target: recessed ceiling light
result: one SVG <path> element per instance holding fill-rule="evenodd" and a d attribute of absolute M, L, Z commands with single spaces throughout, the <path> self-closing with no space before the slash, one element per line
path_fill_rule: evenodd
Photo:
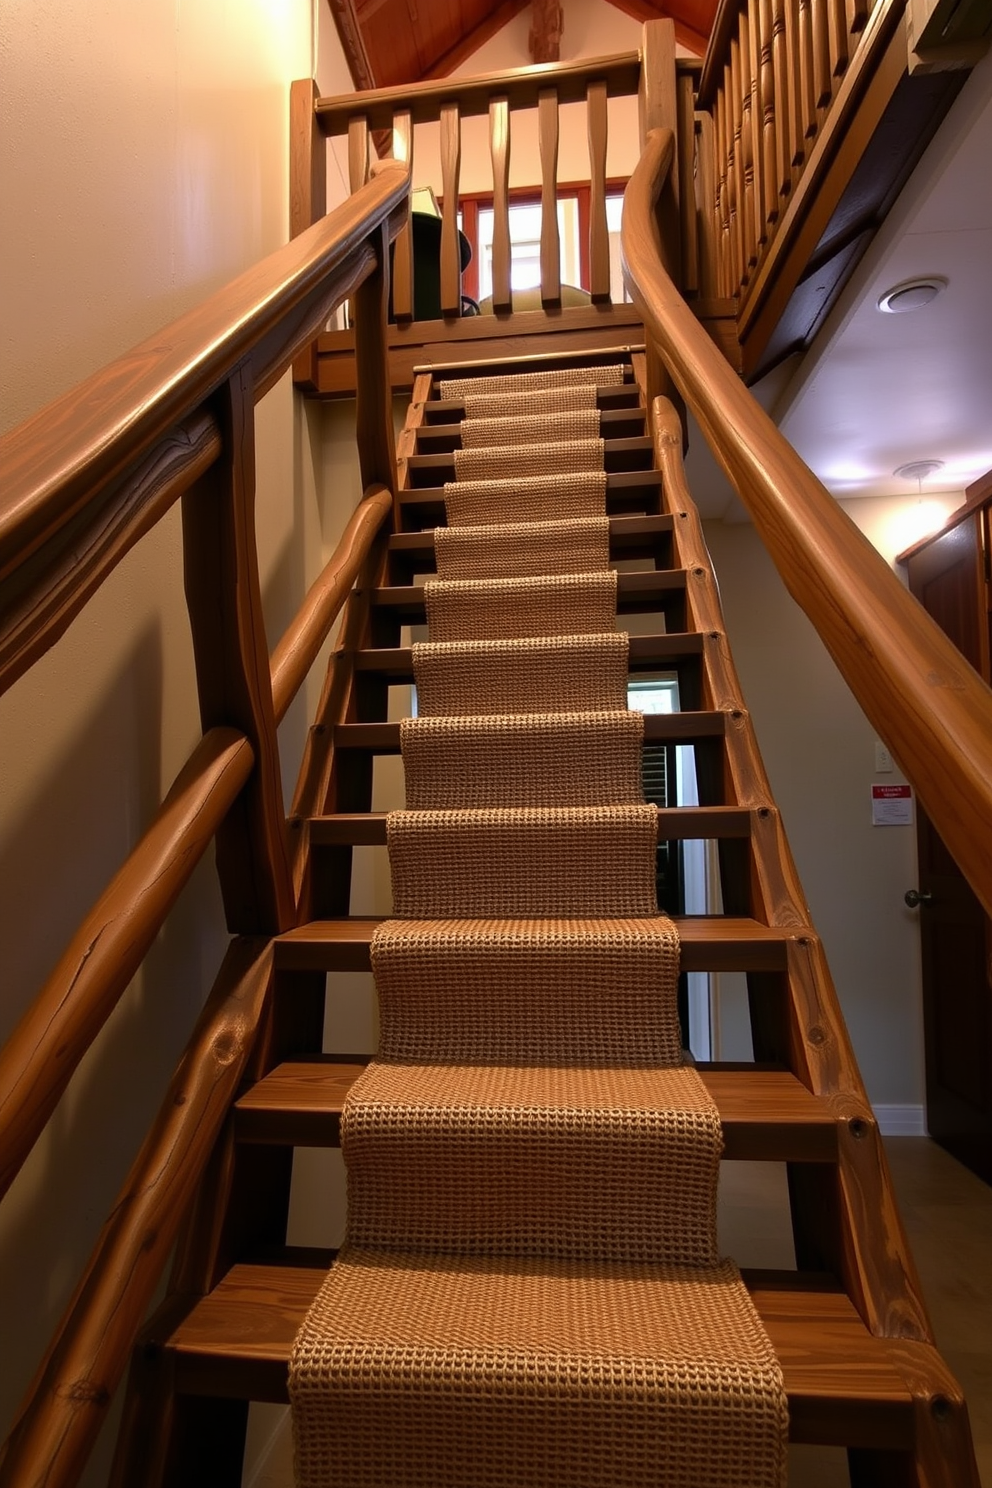
<path fill-rule="evenodd" d="M 929 276 L 902 282 L 884 293 L 877 301 L 878 309 L 886 313 L 902 313 L 917 310 L 931 303 L 948 286 L 948 280 L 940 276 Z"/>
<path fill-rule="evenodd" d="M 914 461 L 897 467 L 893 472 L 895 476 L 911 481 L 922 482 L 943 468 L 944 461 L 937 459 Z"/>

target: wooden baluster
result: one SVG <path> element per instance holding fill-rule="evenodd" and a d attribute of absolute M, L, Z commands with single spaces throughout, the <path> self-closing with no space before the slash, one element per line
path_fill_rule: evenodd
<path fill-rule="evenodd" d="M 587 105 L 590 170 L 590 212 L 589 235 L 590 289 L 593 302 L 610 302 L 610 265 L 609 242 L 606 208 L 606 170 L 608 131 L 607 86 L 605 82 L 598 81 L 589 84 L 587 91 Z"/>
<path fill-rule="evenodd" d="M 716 97 L 716 118 L 715 127 L 719 177 L 717 185 L 717 207 L 720 230 L 720 292 L 723 297 L 734 294 L 732 279 L 732 240 L 730 228 L 729 189 L 729 154 L 726 87 L 720 87 Z"/>
<path fill-rule="evenodd" d="M 387 320 L 389 240 L 387 227 L 384 223 L 372 236 L 371 240 L 376 250 L 377 266 L 357 290 L 354 301 L 356 320 L 355 350 L 356 368 L 356 436 L 362 487 L 366 491 L 373 485 L 384 485 L 394 497 L 394 518 L 398 517 L 396 460 L 391 385 L 389 366 Z"/>
<path fill-rule="evenodd" d="M 782 0 L 784 12 L 786 61 L 784 71 L 787 76 L 788 122 L 790 185 L 805 158 L 805 139 L 802 108 L 803 93 L 800 72 L 800 22 L 799 11 L 802 0 Z M 779 78 L 776 74 L 776 88 Z"/>
<path fill-rule="evenodd" d="M 357 116 L 349 121 L 348 138 L 349 187 L 352 194 L 356 191 L 369 179 L 370 147 L 368 121 L 365 116 Z"/>
<path fill-rule="evenodd" d="M 733 37 L 730 44 L 730 61 L 727 69 L 728 81 L 728 95 L 731 104 L 730 115 L 732 138 L 731 204 L 735 258 L 734 291 L 747 281 L 747 255 L 744 222 L 744 178 L 742 158 L 742 105 L 740 75 L 740 49 L 739 38 Z"/>
<path fill-rule="evenodd" d="M 812 0 L 813 56 L 813 75 L 815 102 L 817 109 L 825 108 L 830 102 L 832 95 L 832 72 L 830 56 L 830 32 L 829 9 L 834 0 Z"/>
<path fill-rule="evenodd" d="M 755 228 L 755 243 L 759 249 L 767 240 L 765 213 L 763 131 L 763 119 L 761 89 L 761 41 L 759 0 L 748 0 L 748 29 L 749 43 L 748 60 L 751 100 L 751 146 L 753 166 L 753 217 Z"/>
<path fill-rule="evenodd" d="M 746 277 L 750 277 L 750 270 L 757 264 L 757 237 L 755 195 L 755 169 L 752 78 L 750 73 L 751 39 L 750 17 L 747 8 L 739 13 L 738 66 L 738 82 L 741 100 L 741 171 L 743 198 L 743 235 Z"/>
<path fill-rule="evenodd" d="M 290 237 L 296 237 L 326 214 L 326 139 L 317 121 L 315 106 L 319 95 L 316 82 L 310 78 L 293 81 L 291 87 L 290 110 Z M 293 383 L 309 392 L 316 392 L 318 385 L 317 342 L 315 339 L 293 362 Z"/>
<path fill-rule="evenodd" d="M 810 139 L 815 136 L 817 125 L 814 71 L 812 0 L 799 0 L 799 26 L 798 30 L 799 52 L 799 75 L 801 108 L 800 121 L 803 139 Z"/>
<path fill-rule="evenodd" d="M 658 128 L 670 128 L 677 139 L 678 132 L 676 81 L 676 49 L 674 23 L 670 20 L 654 20 L 646 23 L 642 29 L 641 76 L 638 97 L 641 144 L 643 149 L 649 131 Z M 656 208 L 665 266 L 676 283 L 681 285 L 681 241 L 680 184 L 677 155 Z"/>
<path fill-rule="evenodd" d="M 410 196 L 408 196 L 404 224 L 394 244 L 392 279 L 393 314 L 397 322 L 412 321 L 414 310 L 414 271 Z M 393 116 L 393 158 L 406 164 L 412 175 L 413 159 L 413 128 L 409 110 L 395 112 Z"/>
<path fill-rule="evenodd" d="M 491 100 L 489 108 L 491 157 L 492 161 L 494 194 L 494 218 L 492 256 L 493 307 L 495 311 L 507 311 L 511 310 L 510 267 L 511 261 L 508 190 L 510 159 L 510 127 L 509 104 L 506 95 Z"/>
<path fill-rule="evenodd" d="M 440 111 L 440 142 L 443 198 L 441 250 L 441 306 L 444 317 L 456 317 L 461 315 L 461 278 L 460 245 L 457 223 L 461 143 L 459 107 L 457 103 L 444 104 Z"/>
<path fill-rule="evenodd" d="M 677 135 L 680 196 L 682 287 L 684 293 L 691 295 L 699 291 L 699 272 L 698 212 L 696 184 L 696 135 L 694 101 L 695 78 L 685 73 L 676 76 L 678 127 Z"/>
<path fill-rule="evenodd" d="M 547 308 L 561 305 L 560 248 L 557 207 L 557 178 L 559 115 L 557 89 L 540 90 L 538 103 L 540 153 L 542 176 L 541 209 L 541 243 L 540 252 L 542 305 Z"/>
<path fill-rule="evenodd" d="M 759 0 L 758 11 L 760 56 L 759 63 L 759 90 L 761 133 L 760 146 L 762 154 L 762 214 L 767 239 L 772 224 L 777 220 L 779 208 L 779 160 L 773 50 L 774 44 L 773 11 L 772 0 Z"/>
<path fill-rule="evenodd" d="M 830 62 L 833 79 L 842 77 L 847 68 L 850 56 L 847 13 L 845 0 L 828 0 L 828 21 Z"/>
<path fill-rule="evenodd" d="M 849 33 L 852 37 L 860 34 L 865 29 L 871 9 L 871 0 L 847 0 L 847 12 Z"/>
<path fill-rule="evenodd" d="M 776 148 L 776 193 L 779 198 L 787 196 L 791 189 L 792 175 L 792 158 L 791 125 L 792 109 L 786 15 L 787 0 L 771 0 L 772 20 L 772 71 L 776 118 L 775 138 Z"/>
<path fill-rule="evenodd" d="M 701 204 L 700 223 L 701 250 L 700 257 L 700 295 L 706 299 L 721 295 L 720 246 L 722 227 L 720 217 L 716 154 L 717 146 L 717 133 L 712 115 L 701 111 L 696 117 L 698 126 L 697 155 Z"/>
<path fill-rule="evenodd" d="M 216 394 L 216 409 L 223 436 L 223 455 L 182 499 L 185 592 L 191 628 L 202 730 L 230 726 L 246 734 L 255 754 L 255 767 L 244 790 L 217 833 L 216 859 L 228 928 L 234 934 L 276 934 L 296 922 L 275 725 L 269 659 L 262 608 L 255 536 L 254 390 L 248 364 L 243 362 Z"/>

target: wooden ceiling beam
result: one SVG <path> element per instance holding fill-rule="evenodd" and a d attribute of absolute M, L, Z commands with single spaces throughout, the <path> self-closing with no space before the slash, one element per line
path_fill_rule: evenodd
<path fill-rule="evenodd" d="M 344 51 L 350 74 L 356 90 L 364 91 L 376 88 L 377 84 L 365 45 L 357 15 L 355 0 L 327 0 Z"/>
<path fill-rule="evenodd" d="M 532 14 L 533 18 L 529 38 L 529 47 L 532 60 L 535 64 L 548 63 L 557 63 L 560 59 L 560 46 L 564 20 L 562 8 L 558 0 L 533 0 Z"/>

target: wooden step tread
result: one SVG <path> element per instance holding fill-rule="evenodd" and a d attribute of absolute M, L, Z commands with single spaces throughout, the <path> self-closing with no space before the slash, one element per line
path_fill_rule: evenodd
<path fill-rule="evenodd" d="M 784 971 L 788 944 L 799 935 L 809 936 L 810 931 L 765 926 L 750 918 L 723 916 L 672 916 L 681 938 L 681 967 L 683 971 Z M 370 939 L 382 916 L 351 916 L 333 919 L 312 921 L 274 938 L 276 965 L 284 971 L 368 971 Z"/>
<path fill-rule="evenodd" d="M 747 838 L 751 831 L 751 812 L 745 808 L 733 806 L 658 807 L 658 841 L 739 839 Z M 367 812 L 363 813 L 344 813 L 312 818 L 309 822 L 311 846 L 384 846 L 387 840 L 385 812 Z"/>
<path fill-rule="evenodd" d="M 620 438 L 625 439 L 643 437 L 645 414 L 644 408 L 634 406 L 599 410 L 599 436 L 608 441 Z M 449 452 L 461 447 L 461 424 L 459 419 L 452 419 L 447 422 L 431 421 L 417 428 L 416 448 L 419 453 L 434 453 Z"/>
<path fill-rule="evenodd" d="M 400 510 L 402 527 L 405 531 L 416 527 L 433 528 L 446 522 L 443 485 L 453 474 L 453 468 L 447 471 L 428 468 L 420 468 L 410 473 L 413 482 L 397 492 L 397 504 Z M 656 469 L 607 470 L 605 505 L 608 514 L 629 513 L 636 514 L 657 513 L 661 499 L 661 475 Z M 443 458 L 439 457 L 411 457 L 416 458 Z"/>
<path fill-rule="evenodd" d="M 704 740 L 725 737 L 727 714 L 721 711 L 645 714 L 644 743 L 673 743 L 690 744 Z M 400 722 L 338 724 L 333 727 L 333 742 L 336 749 L 366 749 L 378 754 L 398 754 L 400 750 Z"/>
<path fill-rule="evenodd" d="M 702 1068 L 700 1074 L 718 1108 L 723 1126 L 725 1160 L 829 1163 L 837 1159 L 836 1121 L 825 1102 L 812 1095 L 794 1075 L 784 1070 Z M 340 1140 L 340 1116 L 344 1100 L 361 1071 L 361 1063 L 328 1058 L 283 1062 L 238 1099 L 236 1106 L 236 1137 L 248 1142 L 308 1146 L 336 1146 Z"/>
<path fill-rule="evenodd" d="M 617 515 L 609 517 L 609 527 L 611 551 L 620 551 L 625 548 L 642 545 L 646 540 L 666 535 L 672 532 L 675 520 L 668 514 L 648 515 Z M 420 531 L 393 533 L 388 540 L 389 552 L 411 555 L 434 552 L 434 537 L 432 528 Z"/>
<path fill-rule="evenodd" d="M 601 410 L 616 408 L 638 408 L 639 390 L 635 382 L 597 385 L 597 407 Z M 460 419 L 465 413 L 464 399 L 438 399 L 429 399 L 424 405 L 424 419 L 426 424 L 447 423 Z"/>
<path fill-rule="evenodd" d="M 761 1272 L 744 1275 L 754 1302 L 783 1367 L 789 1400 L 790 1438 L 794 1442 L 910 1450 L 915 1440 L 911 1389 L 891 1362 L 887 1341 L 870 1336 L 849 1300 L 841 1293 L 798 1274 L 788 1280 L 779 1272 L 768 1278 Z M 287 1364 L 293 1341 L 326 1273 L 323 1268 L 240 1263 L 232 1268 L 213 1291 L 176 1319 L 176 1308 L 166 1308 L 146 1332 L 146 1344 L 168 1351 L 175 1366 L 175 1392 L 283 1403 L 287 1401 Z"/>
<path fill-rule="evenodd" d="M 653 459 L 653 445 L 650 436 L 643 435 L 605 440 L 604 465 L 607 473 L 635 470 L 643 470 L 649 468 Z M 408 470 L 412 476 L 438 479 L 443 483 L 446 479 L 455 480 L 455 465 L 451 453 L 434 454 L 415 454 L 408 457 Z M 498 457 L 498 449 L 494 448 L 493 455 Z"/>
<path fill-rule="evenodd" d="M 663 608 L 666 599 L 682 600 L 686 586 L 686 571 L 682 569 L 665 569 L 617 573 L 617 609 L 620 614 Z M 425 600 L 423 586 L 414 584 L 385 586 L 371 590 L 371 604 L 376 610 L 387 611 L 398 619 L 414 623 L 422 623 L 425 618 Z"/>
<path fill-rule="evenodd" d="M 697 659 L 703 652 L 704 638 L 700 632 L 672 632 L 629 637 L 628 663 L 630 672 L 651 670 L 658 667 L 672 668 L 680 662 Z M 355 654 L 355 670 L 388 674 L 390 679 L 400 683 L 413 680 L 411 647 L 359 649 Z"/>

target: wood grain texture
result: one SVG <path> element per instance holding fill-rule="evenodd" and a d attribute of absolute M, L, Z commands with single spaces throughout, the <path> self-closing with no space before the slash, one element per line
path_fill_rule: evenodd
<path fill-rule="evenodd" d="M 638 91 L 640 136 L 642 145 L 649 131 L 656 128 L 678 129 L 676 77 L 675 35 L 673 22 L 659 20 L 645 23 L 642 34 L 640 87 Z M 667 265 L 677 284 L 681 282 L 681 239 L 680 186 L 676 170 L 671 175 L 655 210 Z"/>
<path fill-rule="evenodd" d="M 791 132 L 793 79 L 789 69 L 788 35 L 785 16 L 787 0 L 772 0 L 772 59 L 773 91 L 775 104 L 776 187 L 779 198 L 787 196 L 791 190 L 792 166 Z"/>
<path fill-rule="evenodd" d="M 5 1193 L 63 1093 L 75 1068 L 136 972 L 171 908 L 250 774 L 254 756 L 245 737 L 232 729 L 215 728 L 205 735 L 174 782 L 144 836 L 81 923 L 41 991 L 0 1052 L 0 1194 Z"/>
<path fill-rule="evenodd" d="M 763 223 L 762 236 L 767 241 L 770 226 L 777 220 L 779 197 L 777 127 L 777 104 L 774 75 L 774 0 L 758 0 L 757 11 L 759 47 L 759 146 L 762 157 L 762 174 L 761 215 Z"/>
<path fill-rule="evenodd" d="M 392 276 L 393 313 L 396 320 L 401 322 L 413 319 L 414 289 L 414 272 L 410 200 L 408 197 L 403 225 L 395 241 Z M 393 117 L 393 159 L 405 166 L 412 176 L 414 139 L 409 110 L 400 110 Z"/>
<path fill-rule="evenodd" d="M 743 183 L 743 207 L 745 258 L 748 275 L 757 261 L 758 230 L 755 187 L 754 76 L 752 69 L 752 36 L 749 11 L 742 8 L 739 21 L 740 33 L 739 59 L 741 103 L 741 164 Z"/>
<path fill-rule="evenodd" d="M 461 270 L 457 218 L 461 149 L 461 132 L 459 108 L 457 102 L 442 105 L 440 113 L 440 142 L 443 201 L 440 272 L 441 276 L 441 307 L 443 316 L 459 317 L 461 313 Z"/>
<path fill-rule="evenodd" d="M 673 145 L 671 135 L 657 134 L 631 181 L 624 218 L 624 250 L 637 300 L 682 393 L 700 421 L 705 437 L 740 493 L 788 589 L 812 621 L 862 707 L 901 762 L 932 819 L 987 909 L 992 901 L 992 693 L 969 668 L 782 437 L 698 329 L 696 321 L 659 265 L 651 234 L 651 201 Z"/>
<path fill-rule="evenodd" d="M 217 868 L 230 932 L 273 934 L 294 921 L 270 670 L 262 609 L 254 522 L 255 480 L 253 391 L 244 365 L 222 390 L 217 404 L 224 449 L 220 461 L 183 500 L 183 547 L 186 600 L 190 621 L 202 728 L 234 727 L 248 738 L 255 760 L 251 778 L 217 832 Z"/>
<path fill-rule="evenodd" d="M 695 296 L 699 291 L 700 283 L 699 210 L 697 192 L 697 137 L 694 102 L 694 79 L 680 72 L 676 77 L 678 129 L 678 177 L 683 186 L 682 195 L 680 259 L 682 270 L 682 289 L 687 296 Z"/>
<path fill-rule="evenodd" d="M 749 74 L 752 99 L 751 120 L 751 148 L 753 167 L 753 207 L 755 242 L 759 252 L 767 240 L 767 226 L 764 208 L 766 191 L 764 178 L 766 161 L 764 146 L 764 132 L 762 82 L 762 63 L 761 0 L 749 0 L 748 16 L 749 26 Z"/>
<path fill-rule="evenodd" d="M 538 100 L 538 120 L 541 169 L 541 225 L 540 258 L 542 305 L 545 309 L 561 305 L 560 246 L 557 206 L 557 178 L 559 127 L 559 101 L 556 89 L 541 89 Z"/>
<path fill-rule="evenodd" d="M 590 228 L 589 232 L 590 292 L 594 303 L 610 301 L 610 275 L 609 242 L 606 209 L 606 170 L 608 135 L 607 86 L 601 81 L 590 83 L 587 93 L 587 115 L 590 167 Z"/>
<path fill-rule="evenodd" d="M 369 127 L 367 117 L 357 114 L 348 121 L 348 148 L 349 188 L 352 194 L 358 191 L 369 179 L 370 151 Z"/>
<path fill-rule="evenodd" d="M 493 308 L 498 312 L 511 310 L 510 281 L 509 184 L 510 152 L 510 109 L 508 97 L 502 95 L 491 100 L 489 108 L 490 146 L 493 176 L 493 206 L 494 214 L 492 256 Z"/>
<path fill-rule="evenodd" d="M 367 492 L 349 521 L 332 556 L 309 591 L 294 620 L 272 652 L 271 671 L 274 715 L 277 724 L 281 721 L 313 663 L 344 603 L 369 552 L 376 534 L 392 510 L 392 494 L 387 487 L 378 486 Z"/>
<path fill-rule="evenodd" d="M 828 39 L 831 70 L 834 78 L 841 78 L 847 67 L 850 55 L 849 38 L 845 0 L 828 0 Z"/>
<path fill-rule="evenodd" d="M 363 490 L 381 484 L 393 494 L 396 490 L 396 464 L 391 387 L 389 383 L 387 314 L 388 304 L 388 234 L 385 225 L 375 231 L 376 268 L 360 287 L 354 301 L 355 322 L 356 437 Z"/>
<path fill-rule="evenodd" d="M 818 110 L 828 106 L 832 97 L 833 77 L 830 52 L 830 24 L 829 11 L 832 0 L 812 0 L 813 81 L 815 106 Z"/>
<path fill-rule="evenodd" d="M 326 214 L 326 141 L 316 122 L 315 107 L 318 95 L 315 79 L 294 80 L 290 93 L 290 238 L 296 237 Z M 299 382 L 314 382 L 316 378 L 316 345 L 312 342 L 299 355 L 294 366 L 294 379 Z"/>
<path fill-rule="evenodd" d="M 228 1111 L 251 1049 L 271 977 L 272 951 L 268 942 L 251 940 L 233 942 L 155 1121 L 140 1150 L 11 1433 L 0 1470 L 0 1484 L 13 1488 L 29 1483 L 65 1488 L 75 1483 L 104 1420 L 127 1361 L 137 1331 L 170 1254 L 180 1224 Z"/>
<path fill-rule="evenodd" d="M 409 108 L 413 124 L 438 121 L 441 107 L 455 103 L 462 118 L 487 115 L 492 97 L 507 96 L 511 110 L 537 108 L 540 90 L 553 86 L 558 92 L 560 104 L 584 102 L 589 82 L 599 79 L 606 81 L 609 97 L 637 95 L 641 72 L 640 57 L 637 51 L 563 64 L 549 64 L 401 86 L 320 99 L 316 107 L 320 127 L 331 137 L 347 133 L 349 121 L 358 111 L 368 117 L 370 128 L 389 128 L 395 108 Z"/>

